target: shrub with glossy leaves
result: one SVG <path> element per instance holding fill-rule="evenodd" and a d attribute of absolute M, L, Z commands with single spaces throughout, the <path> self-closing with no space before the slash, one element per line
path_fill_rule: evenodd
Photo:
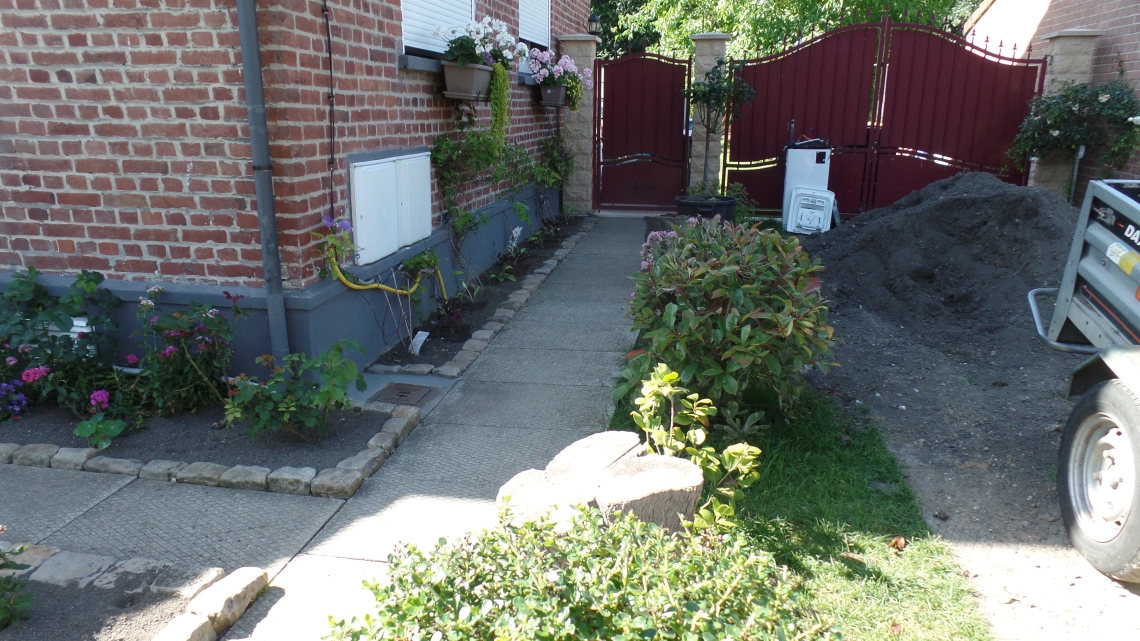
<path fill-rule="evenodd" d="M 793 407 L 800 390 L 800 372 L 806 364 L 826 368 L 829 364 L 825 360 L 832 345 L 832 329 L 827 323 L 828 310 L 817 291 L 820 265 L 803 251 L 797 238 L 758 228 L 692 219 L 688 224 L 673 227 L 677 237 L 648 247 L 642 271 L 633 277 L 637 286 L 630 302 L 635 328 L 641 332 L 646 352 L 633 356 L 623 372 L 624 381 L 615 388 L 614 398 L 621 398 L 644 380 L 655 363 L 663 362 L 680 374 L 680 382 L 720 405 L 748 386 L 774 388 L 785 411 Z"/>
<path fill-rule="evenodd" d="M 389 584 L 365 584 L 376 595 L 376 611 L 350 623 L 337 622 L 329 639 L 357 641 L 387 639 L 522 641 L 527 640 L 739 639 L 743 640 L 828 638 L 824 625 L 800 617 L 793 604 L 794 589 L 768 553 L 751 549 L 742 536 L 671 536 L 668 532 L 625 514 L 606 527 L 599 511 L 583 508 L 565 532 L 546 519 L 515 526 L 505 514 L 499 528 L 452 543 L 443 542 L 430 554 L 410 546 L 389 557 Z"/>

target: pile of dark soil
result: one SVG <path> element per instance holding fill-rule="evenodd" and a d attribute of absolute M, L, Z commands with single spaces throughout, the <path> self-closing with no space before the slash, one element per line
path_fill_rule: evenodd
<path fill-rule="evenodd" d="M 868 212 L 828 233 L 803 240 L 804 248 L 824 263 L 824 293 L 828 299 L 858 304 L 931 340 L 959 340 L 963 332 L 992 333 L 1027 315 L 1026 291 L 1059 281 L 1077 212 L 1060 197 L 1044 190 L 1012 186 L 986 173 L 963 173 L 915 192 L 888 207 Z M 941 337 L 922 330 L 926 325 L 948 330 Z"/>
<path fill-rule="evenodd" d="M 390 415 L 382 412 L 335 411 L 330 415 L 326 435 L 306 441 L 284 430 L 260 432 L 255 438 L 248 437 L 243 427 L 213 428 L 225 416 L 221 407 L 209 407 L 192 414 L 184 413 L 169 417 L 152 417 L 147 419 L 142 430 L 116 437 L 108 448 L 100 453 L 105 456 L 146 461 L 162 459 L 190 462 L 201 461 L 227 465 L 258 465 L 275 469 L 283 466 L 324 468 L 335 467 L 338 462 L 362 450 L 369 439 L 378 432 Z M 68 411 L 50 407 L 35 407 L 17 420 L 0 424 L 0 441 L 24 445 L 32 443 L 50 443 L 63 447 L 88 447 L 87 439 L 74 435 L 75 426 L 81 421 Z"/>
<path fill-rule="evenodd" d="M 406 365 L 425 363 L 439 366 L 453 359 L 464 343 L 471 338 L 471 333 L 479 329 L 491 319 L 500 305 L 517 289 L 524 278 L 552 257 L 566 238 L 578 232 L 585 219 L 580 218 L 566 225 L 547 224 L 540 243 L 529 240 L 520 243 L 526 250 L 519 259 L 505 263 L 501 260 L 480 275 L 481 286 L 474 300 L 461 300 L 455 313 L 450 316 L 435 312 L 413 331 L 427 331 L 430 335 L 423 345 L 418 355 L 412 355 L 403 344 L 397 344 L 375 362 L 381 365 Z M 509 266 L 509 270 L 503 271 L 504 266 Z"/>

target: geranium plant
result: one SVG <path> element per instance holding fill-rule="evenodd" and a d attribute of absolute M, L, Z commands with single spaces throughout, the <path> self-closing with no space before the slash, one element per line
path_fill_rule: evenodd
<path fill-rule="evenodd" d="M 481 64 L 489 66 L 498 63 L 508 67 L 513 59 L 524 59 L 528 52 L 528 48 L 509 33 L 507 24 L 502 21 L 485 17 L 479 22 L 471 22 L 465 27 L 441 27 L 432 34 L 448 42 L 448 47 L 444 55 L 445 59 L 460 65 Z"/>
<path fill-rule="evenodd" d="M 554 86 L 563 85 L 567 87 L 567 106 L 576 112 L 578 103 L 583 94 L 583 89 L 592 88 L 592 71 L 588 69 L 579 69 L 572 58 L 567 55 L 563 55 L 555 60 L 556 56 L 552 51 L 530 50 L 529 59 L 529 66 L 537 83 L 544 86 Z"/>

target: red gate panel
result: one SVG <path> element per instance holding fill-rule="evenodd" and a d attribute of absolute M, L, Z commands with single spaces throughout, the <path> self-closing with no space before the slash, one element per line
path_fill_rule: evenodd
<path fill-rule="evenodd" d="M 636 54 L 611 61 L 599 61 L 596 68 L 595 169 L 595 207 L 603 209 L 670 209 L 675 207 L 675 197 L 684 195 L 687 183 L 689 149 L 687 104 L 683 94 L 688 82 L 690 62 L 649 54 Z"/>

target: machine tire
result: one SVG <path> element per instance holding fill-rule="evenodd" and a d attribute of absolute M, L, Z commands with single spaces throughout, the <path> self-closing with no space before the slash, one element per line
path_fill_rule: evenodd
<path fill-rule="evenodd" d="M 1068 420 L 1062 439 L 1058 462 L 1058 486 L 1062 516 L 1073 546 L 1099 571 L 1117 580 L 1128 582 L 1140 582 L 1140 479 L 1137 470 L 1140 459 L 1140 398 L 1118 378 L 1098 383 L 1079 399 Z"/>

